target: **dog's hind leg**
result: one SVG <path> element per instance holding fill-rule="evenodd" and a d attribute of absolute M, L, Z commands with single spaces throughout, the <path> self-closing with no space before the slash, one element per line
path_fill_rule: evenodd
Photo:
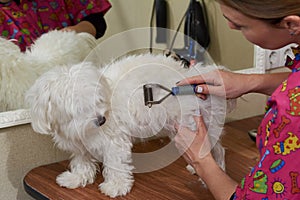
<path fill-rule="evenodd" d="M 123 196 L 127 194 L 131 190 L 134 181 L 132 172 L 133 168 L 131 164 L 132 160 L 131 156 L 131 150 L 132 146 L 131 142 L 120 138 L 114 138 L 113 140 L 107 141 L 104 151 L 103 160 L 103 169 L 102 173 L 104 178 L 104 182 L 99 185 L 99 189 L 105 194 L 111 197 Z"/>
<path fill-rule="evenodd" d="M 85 184 L 90 184 L 94 182 L 96 176 L 97 166 L 94 160 L 88 153 L 85 154 L 83 155 L 84 154 L 73 155 L 73 157 L 71 161 L 69 166 L 70 170 L 66 171 L 59 175 L 56 179 L 56 181 L 60 186 L 72 189 L 79 187 L 84 187 L 87 185 Z"/>

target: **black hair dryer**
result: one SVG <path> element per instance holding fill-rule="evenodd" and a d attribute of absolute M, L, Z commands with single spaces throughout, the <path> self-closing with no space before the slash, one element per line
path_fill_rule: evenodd
<path fill-rule="evenodd" d="M 191 0 L 190 3 L 187 13 L 185 22 L 184 33 L 192 39 L 199 43 L 202 47 L 206 49 L 209 45 L 210 43 L 210 39 L 207 21 L 207 16 L 205 7 L 204 2 L 202 4 L 199 2 L 195 0 Z M 186 45 L 190 45 L 190 43 L 187 38 L 186 41 Z"/>
<path fill-rule="evenodd" d="M 185 35 L 184 40 L 184 49 L 173 49 L 181 58 L 186 60 L 191 63 L 200 61 L 204 60 L 204 54 L 210 43 L 210 37 L 208 28 L 207 15 L 205 5 L 203 0 L 201 3 L 195 0 L 191 0 L 185 17 L 184 32 Z"/>

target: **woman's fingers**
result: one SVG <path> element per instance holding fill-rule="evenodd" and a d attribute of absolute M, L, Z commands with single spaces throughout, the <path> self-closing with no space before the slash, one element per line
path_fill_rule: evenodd
<path fill-rule="evenodd" d="M 200 84 L 195 87 L 195 91 L 197 96 L 201 97 L 203 96 L 207 97 L 205 96 L 209 94 L 213 95 L 220 96 L 224 97 L 226 95 L 225 88 L 223 86 L 219 85 L 212 85 L 204 84 Z M 198 96 L 200 95 L 202 95 L 202 96 Z"/>
<path fill-rule="evenodd" d="M 195 142 L 197 142 L 197 140 L 201 140 L 201 144 L 198 145 L 199 149 L 198 148 L 198 153 L 197 157 L 201 159 L 202 158 L 209 154 L 211 150 L 211 145 L 208 134 L 207 129 L 202 116 L 194 116 L 195 121 L 197 125 L 197 135 L 198 133 L 196 140 L 195 138 Z M 195 153 L 196 155 L 196 152 Z"/>
<path fill-rule="evenodd" d="M 210 141 L 208 136 L 207 133 L 207 129 L 202 116 L 201 115 L 199 116 L 193 116 L 196 124 L 197 128 L 195 132 L 186 127 L 179 126 L 178 133 L 175 137 L 175 142 L 176 146 L 179 150 L 180 153 L 185 155 L 189 157 L 192 161 L 196 160 L 197 158 L 200 159 L 204 157 L 210 153 L 211 149 Z"/>
<path fill-rule="evenodd" d="M 186 127 L 175 125 L 178 127 L 175 127 L 177 131 L 177 133 L 174 139 L 175 140 L 175 144 L 181 154 L 185 153 L 190 147 L 194 139 L 196 134 L 192 131 Z"/>
<path fill-rule="evenodd" d="M 232 73 L 225 72 L 220 70 L 215 70 L 213 71 L 199 75 L 186 78 L 177 83 L 177 85 L 182 85 L 193 84 L 197 85 L 195 89 L 195 92 L 198 97 L 205 100 L 206 99 L 206 95 L 210 94 L 213 95 L 225 97 L 227 92 L 226 90 L 224 81 L 226 82 L 228 87 L 230 88 L 232 84 L 233 79 L 232 77 Z"/>
<path fill-rule="evenodd" d="M 178 86 L 192 84 L 201 84 L 205 83 L 205 82 L 202 77 L 203 76 L 198 75 L 196 76 L 189 77 L 180 81 L 176 83 Z"/>
<path fill-rule="evenodd" d="M 194 115 L 193 117 L 196 123 L 197 131 L 198 135 L 202 130 L 204 126 L 205 128 L 204 120 L 203 122 L 203 118 L 200 114 L 199 116 Z"/>

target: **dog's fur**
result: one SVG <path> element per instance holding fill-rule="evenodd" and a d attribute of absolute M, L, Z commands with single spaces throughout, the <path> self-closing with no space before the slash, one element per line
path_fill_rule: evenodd
<path fill-rule="evenodd" d="M 0 43 L 1 49 L 0 54 L 1 58 L 0 63 L 0 112 L 18 109 L 27 107 L 26 106 L 23 101 L 25 93 L 39 76 L 50 69 L 54 66 L 66 64 L 75 64 L 84 61 L 93 48 L 97 45 L 96 40 L 92 35 L 85 33 L 76 34 L 75 32 L 65 32 L 54 30 L 44 34 L 34 42 L 31 47 L 24 52 L 21 52 L 18 46 L 12 42 L 14 40 L 9 40 L 0 37 Z"/>
<path fill-rule="evenodd" d="M 200 109 L 206 123 L 212 144 L 215 144 L 215 158 L 224 169 L 224 151 L 218 142 L 226 106 L 226 99 L 208 97 L 205 101 L 193 95 L 179 96 L 170 96 L 159 105 L 154 105 L 150 108 L 144 105 L 143 91 L 142 86 L 148 83 L 158 83 L 168 88 L 174 86 L 176 82 L 185 77 L 209 71 L 215 67 L 198 64 L 190 69 L 184 69 L 181 63 L 162 55 L 143 54 L 123 58 L 113 62 L 102 68 L 95 67 L 92 63 L 84 62 L 76 65 L 60 66 L 43 74 L 27 92 L 26 100 L 31 106 L 32 127 L 35 131 L 52 136 L 58 148 L 72 153 L 72 158 L 70 164 L 70 170 L 64 172 L 57 177 L 57 183 L 61 186 L 69 188 L 83 187 L 87 184 L 94 183 L 97 169 L 97 162 L 102 162 L 104 182 L 99 185 L 99 189 L 108 196 L 113 197 L 125 195 L 131 190 L 134 181 L 133 176 L 132 152 L 131 151 L 133 138 L 145 138 L 152 137 L 162 130 L 167 130 L 171 138 L 177 133 L 173 124 L 178 123 L 193 129 L 195 125 L 192 116 L 196 112 Z M 153 90 L 153 99 L 158 99 L 165 95 L 163 90 Z"/>

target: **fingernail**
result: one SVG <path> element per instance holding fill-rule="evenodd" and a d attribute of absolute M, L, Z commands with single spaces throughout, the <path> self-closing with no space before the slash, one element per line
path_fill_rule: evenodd
<path fill-rule="evenodd" d="M 196 88 L 196 93 L 202 93 L 203 92 L 203 88 L 199 86 Z"/>
<path fill-rule="evenodd" d="M 177 81 L 176 84 L 180 83 L 182 81 Z"/>

